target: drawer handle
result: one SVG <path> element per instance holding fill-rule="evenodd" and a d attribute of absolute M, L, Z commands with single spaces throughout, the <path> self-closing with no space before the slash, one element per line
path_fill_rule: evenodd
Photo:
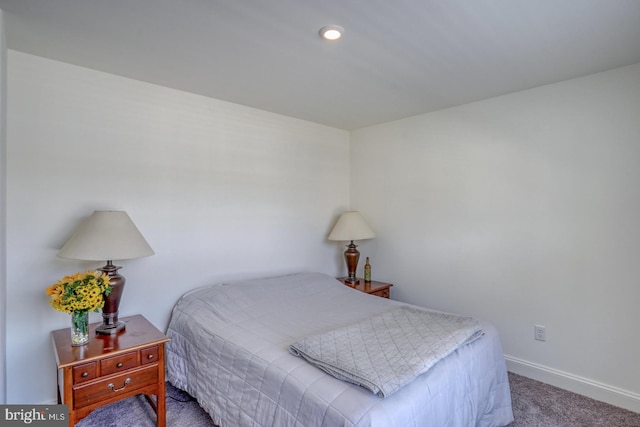
<path fill-rule="evenodd" d="M 123 367 L 123 363 L 122 362 L 118 362 L 116 365 L 117 368 L 119 368 Z"/>
<path fill-rule="evenodd" d="M 154 358 L 153 354 L 149 354 L 147 357 L 147 359 L 151 360 L 152 359 Z"/>
<path fill-rule="evenodd" d="M 123 387 L 119 388 L 115 388 L 114 384 L 113 383 L 109 383 L 108 386 L 108 388 L 112 390 L 114 392 L 118 392 L 124 390 L 131 380 L 130 378 L 126 378 L 124 382 L 124 383 Z"/>
<path fill-rule="evenodd" d="M 88 375 L 88 372 L 83 372 L 81 375 L 81 377 L 85 378 L 88 377 L 89 373 Z"/>

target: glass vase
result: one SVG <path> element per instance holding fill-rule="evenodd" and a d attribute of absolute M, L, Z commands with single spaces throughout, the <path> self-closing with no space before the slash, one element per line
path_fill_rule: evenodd
<path fill-rule="evenodd" d="M 89 342 L 88 325 L 88 311 L 76 311 L 71 314 L 71 342 L 72 346 L 81 346 L 86 344 Z"/>

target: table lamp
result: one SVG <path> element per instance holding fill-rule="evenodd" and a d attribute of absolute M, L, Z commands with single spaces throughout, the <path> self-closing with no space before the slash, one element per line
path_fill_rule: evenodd
<path fill-rule="evenodd" d="M 336 241 L 350 241 L 344 253 L 345 260 L 347 265 L 348 273 L 347 282 L 352 283 L 357 283 L 356 271 L 360 254 L 357 249 L 357 245 L 354 244 L 354 240 L 361 240 L 370 239 L 375 237 L 375 233 L 367 224 L 359 212 L 353 211 L 349 211 L 342 214 L 336 223 L 328 237 L 329 240 Z"/>
<path fill-rule="evenodd" d="M 98 270 L 107 274 L 110 278 L 111 292 L 105 299 L 105 303 L 102 311 L 103 323 L 96 328 L 96 334 L 109 335 L 115 334 L 125 329 L 125 324 L 118 320 L 118 310 L 126 279 L 117 272 L 121 267 L 113 265 L 113 260 L 121 260 L 139 258 L 153 255 L 154 252 L 125 211 L 96 211 L 80 225 L 66 244 L 58 252 L 59 257 L 78 260 L 97 261 L 105 261 L 108 263 Z"/>

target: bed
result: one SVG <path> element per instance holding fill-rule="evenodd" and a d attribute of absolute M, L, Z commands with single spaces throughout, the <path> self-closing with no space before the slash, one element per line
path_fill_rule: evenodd
<path fill-rule="evenodd" d="M 381 397 L 365 387 L 333 377 L 292 352 L 291 345 L 307 338 L 331 332 L 404 307 L 414 308 L 407 304 L 366 294 L 348 287 L 332 277 L 318 273 L 302 273 L 285 276 L 212 285 L 187 292 L 175 305 L 167 331 L 170 341 L 167 347 L 167 377 L 172 384 L 194 396 L 216 425 L 223 427 L 268 426 L 286 427 L 383 426 L 503 426 L 513 421 L 509 384 L 499 336 L 492 325 L 480 321 L 481 337 L 459 347 L 418 376 L 386 397 Z"/>

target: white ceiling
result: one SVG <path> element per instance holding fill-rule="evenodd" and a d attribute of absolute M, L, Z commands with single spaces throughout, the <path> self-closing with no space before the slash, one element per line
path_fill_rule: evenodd
<path fill-rule="evenodd" d="M 20 51 L 349 130 L 640 62 L 640 1 L 636 0 L 0 0 L 0 7 L 4 12 L 8 48 Z M 327 24 L 338 24 L 347 30 L 339 42 L 325 42 L 318 35 L 318 29 Z"/>

